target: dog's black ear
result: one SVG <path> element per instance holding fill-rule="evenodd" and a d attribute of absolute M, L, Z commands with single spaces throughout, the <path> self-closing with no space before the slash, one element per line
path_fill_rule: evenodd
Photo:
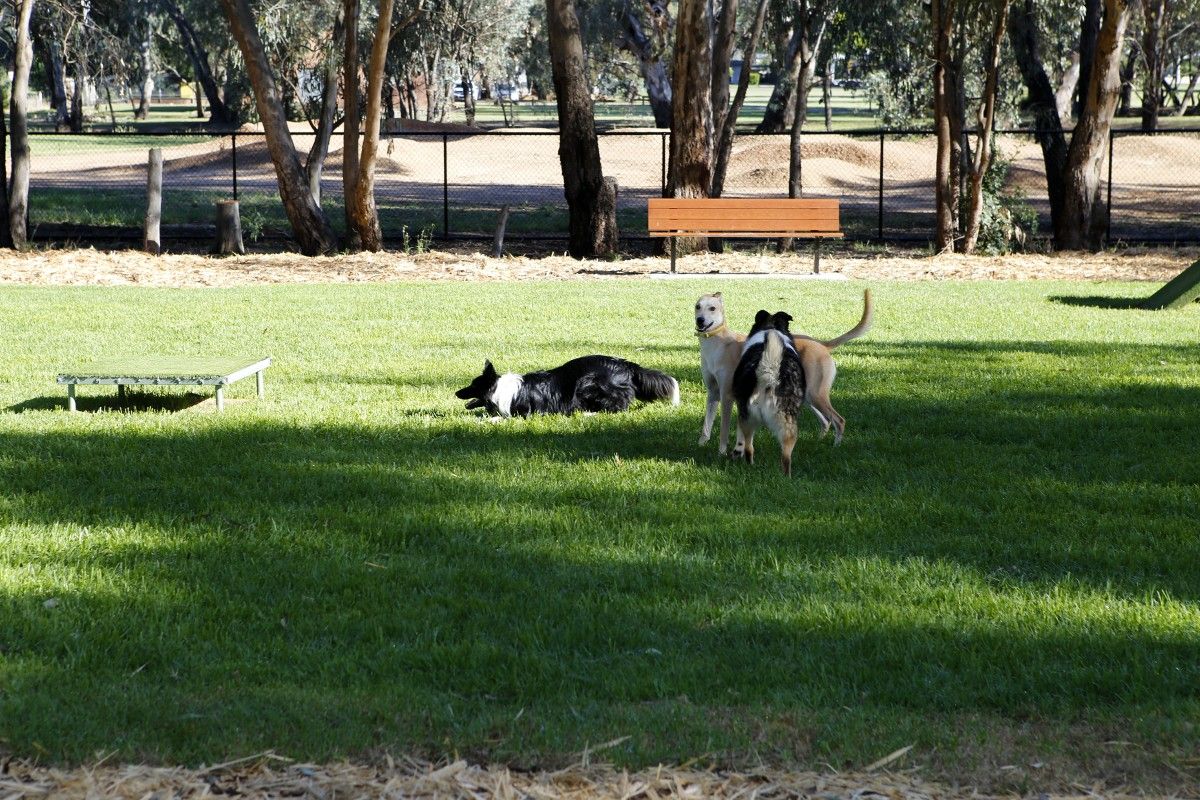
<path fill-rule="evenodd" d="M 756 315 L 755 320 L 755 325 L 758 325 L 770 319 L 770 314 L 765 310 L 759 310 Z"/>
<path fill-rule="evenodd" d="M 497 374 L 495 369 L 491 361 L 485 359 L 485 362 L 483 374 L 484 376 L 488 376 Z"/>

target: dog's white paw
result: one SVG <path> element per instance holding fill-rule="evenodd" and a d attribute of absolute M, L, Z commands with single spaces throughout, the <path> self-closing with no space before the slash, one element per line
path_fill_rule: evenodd
<path fill-rule="evenodd" d="M 709 441 L 710 437 L 710 433 L 701 433 L 701 434 L 698 440 L 698 445 L 703 446 Z"/>
<path fill-rule="evenodd" d="M 722 456 L 726 455 L 728 451 L 728 447 L 723 443 L 718 446 L 718 454 Z"/>

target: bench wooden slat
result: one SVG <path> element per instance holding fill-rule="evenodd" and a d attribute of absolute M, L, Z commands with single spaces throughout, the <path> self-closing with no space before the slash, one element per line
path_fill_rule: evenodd
<path fill-rule="evenodd" d="M 827 238 L 844 238 L 844 232 L 819 232 L 807 230 L 797 230 L 783 231 L 779 230 L 761 231 L 719 231 L 710 229 L 696 230 L 688 230 L 657 231 L 651 231 L 647 234 L 653 238 L 663 238 L 685 236 L 721 238 L 802 238 L 808 239 Z"/>
<path fill-rule="evenodd" d="M 735 208 L 837 208 L 841 202 L 837 199 L 821 198 L 648 198 L 650 209 L 700 207 Z"/>
<path fill-rule="evenodd" d="M 713 229 L 730 228 L 737 230 L 805 229 L 820 230 L 836 230 L 840 228 L 838 218 L 802 219 L 727 218 L 718 216 L 699 216 L 655 220 L 649 227 L 653 229 L 673 229 L 678 228 L 701 229 L 708 227 Z"/>

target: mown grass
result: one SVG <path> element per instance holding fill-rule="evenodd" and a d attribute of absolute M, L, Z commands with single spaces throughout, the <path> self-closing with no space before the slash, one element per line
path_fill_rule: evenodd
<path fill-rule="evenodd" d="M 832 336 L 858 319 L 861 285 L 726 282 L 716 277 L 681 283 L 627 282 L 286 287 L 214 290 L 8 288 L 0 293 L 0 749 L 71 762 L 115 749 L 117 758 L 208 762 L 268 748 L 314 760 L 380 752 L 455 753 L 522 766 L 562 764 L 593 745 L 628 736 L 598 756 L 624 764 L 675 762 L 857 767 L 913 743 L 906 765 L 1017 789 L 1087 776 L 1164 785 L 1192 775 L 1200 701 L 1200 468 L 1192 442 L 1200 424 L 1199 310 L 1153 313 L 1057 302 L 1055 296 L 1143 296 L 1145 286 L 1036 283 L 877 284 L 877 328 L 842 351 L 834 402 L 849 421 L 846 442 L 836 450 L 807 428 L 791 481 L 778 474 L 776 446 L 762 433 L 758 466 L 727 462 L 695 444 L 703 405 L 689 311 L 698 293 L 722 288 L 739 326 L 759 307 L 790 309 L 802 329 Z M 489 356 L 503 369 L 531 370 L 591 351 L 626 356 L 680 377 L 683 407 L 645 406 L 621 415 L 486 422 L 451 396 Z M 66 415 L 56 370 L 117 352 L 272 354 L 265 402 L 254 402 L 252 381 L 236 386 L 227 413 L 122 411 L 105 389 L 81 389 L 83 414 Z"/>

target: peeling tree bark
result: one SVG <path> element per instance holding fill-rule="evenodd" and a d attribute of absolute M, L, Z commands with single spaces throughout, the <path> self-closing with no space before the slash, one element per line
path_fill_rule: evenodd
<path fill-rule="evenodd" d="M 621 18 L 623 29 L 618 45 L 636 57 L 657 128 L 669 128 L 671 123 L 672 89 L 666 66 L 661 57 L 661 48 L 657 47 L 655 37 L 647 33 L 638 14 L 630 5 L 626 3 Z M 663 0 L 653 0 L 648 7 L 654 32 L 665 30 L 669 23 L 667 7 Z"/>

